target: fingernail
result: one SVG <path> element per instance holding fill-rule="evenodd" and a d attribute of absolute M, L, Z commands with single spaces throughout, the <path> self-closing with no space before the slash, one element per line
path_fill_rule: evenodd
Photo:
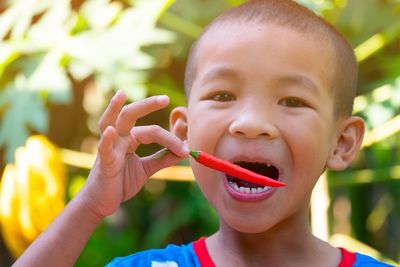
<path fill-rule="evenodd" d="M 189 150 L 187 143 L 184 143 L 181 149 L 182 153 L 185 155 L 189 154 L 190 151 Z"/>
<path fill-rule="evenodd" d="M 157 101 L 162 104 L 170 102 L 169 101 L 169 97 L 166 95 L 159 95 L 161 96 L 157 96 Z"/>
<path fill-rule="evenodd" d="M 113 98 L 116 99 L 123 95 L 124 95 L 124 91 L 120 90 L 119 90 L 114 94 Z"/>

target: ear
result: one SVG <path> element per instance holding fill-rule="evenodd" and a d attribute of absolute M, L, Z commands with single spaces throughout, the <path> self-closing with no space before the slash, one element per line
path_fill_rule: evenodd
<path fill-rule="evenodd" d="M 327 168 L 334 170 L 342 170 L 349 166 L 357 154 L 361 146 L 364 134 L 365 128 L 364 121 L 359 117 L 355 116 L 351 116 L 341 121 L 339 126 L 340 128 L 337 137 L 336 145 L 333 147 L 330 155 L 327 162 Z"/>
<path fill-rule="evenodd" d="M 177 107 L 175 108 L 171 111 L 169 120 L 170 124 L 170 131 L 182 140 L 186 140 L 187 138 L 187 109 L 188 108 L 180 106 L 182 107 Z"/>

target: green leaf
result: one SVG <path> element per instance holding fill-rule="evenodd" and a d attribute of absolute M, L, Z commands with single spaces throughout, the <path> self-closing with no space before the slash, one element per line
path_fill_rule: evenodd
<path fill-rule="evenodd" d="M 163 0 L 164 4 L 160 7 L 157 17 L 159 18 L 167 11 L 169 7 L 177 1 L 175 0 Z"/>
<path fill-rule="evenodd" d="M 161 84 L 153 83 L 149 83 L 147 84 L 149 91 L 150 94 L 155 95 L 164 95 L 162 94 L 168 95 L 170 99 L 171 105 L 176 106 L 185 106 L 186 102 L 184 94 L 180 92 L 176 85 L 172 84 L 168 84 L 165 82 Z"/>
<path fill-rule="evenodd" d="M 310 9 L 314 11 L 315 13 L 320 14 L 325 11 L 334 8 L 334 6 L 332 2 L 331 1 L 323 0 L 319 1 L 307 0 L 299 0 L 300 3 Z"/>
<path fill-rule="evenodd" d="M 380 104 L 371 104 L 364 113 L 368 116 L 368 121 L 373 128 L 378 126 L 389 120 L 394 114 L 394 109 L 393 111 L 390 107 Z"/>
<path fill-rule="evenodd" d="M 107 27 L 114 21 L 117 16 L 122 10 L 122 4 L 117 2 L 111 2 L 108 0 L 90 0 L 92 1 L 87 1 L 83 3 L 82 7 L 80 9 L 81 14 L 85 19 L 91 29 L 102 29 Z"/>
<path fill-rule="evenodd" d="M 21 53 L 14 48 L 10 45 L 4 43 L 0 43 L 0 80 L 5 70 L 5 69 L 13 62 L 21 56 Z"/>
<path fill-rule="evenodd" d="M 234 7 L 239 5 L 245 2 L 245 0 L 225 0 L 225 2 L 227 2 L 230 7 Z"/>
<path fill-rule="evenodd" d="M 92 67 L 85 63 L 77 59 L 75 59 L 70 62 L 68 66 L 68 70 L 73 78 L 77 81 L 81 81 L 87 78 L 92 75 L 94 71 L 93 67 Z"/>
<path fill-rule="evenodd" d="M 68 37 L 70 30 L 72 27 L 72 23 L 75 19 L 71 10 L 70 0 L 59 0 L 57 1 L 50 1 L 50 5 L 46 11 L 42 16 L 39 21 L 32 25 L 29 30 L 27 36 L 27 45 L 24 51 L 29 51 L 29 46 L 33 45 L 44 49 L 49 49 L 59 47 L 63 47 L 64 43 Z"/>
<path fill-rule="evenodd" d="M 0 108 L 4 110 L 0 126 L 0 147 L 6 146 L 6 158 L 7 162 L 14 162 L 14 152 L 16 148 L 24 144 L 30 133 L 30 129 L 40 132 L 46 132 L 48 123 L 48 114 L 43 102 L 40 98 L 38 92 L 24 91 L 19 88 L 10 87 L 0 94 Z"/>
<path fill-rule="evenodd" d="M 184 34 L 189 37 L 193 39 L 198 38 L 201 33 L 203 29 L 202 27 L 197 25 L 192 22 L 181 17 L 170 12 L 165 12 L 160 18 L 160 22 L 166 27 L 177 32 Z"/>
<path fill-rule="evenodd" d="M 38 2 L 33 0 L 20 0 L 11 2 L 0 18 L 0 39 L 3 39 L 6 35 L 10 33 L 10 39 L 21 39 L 26 33 L 30 25 L 32 19 L 34 15 L 41 12 L 48 7 L 51 2 L 50 0 L 43 0 Z"/>
<path fill-rule="evenodd" d="M 72 86 L 71 82 L 66 73 L 65 69 L 61 67 L 60 63 L 62 58 L 60 51 L 55 50 L 51 50 L 44 56 L 42 60 L 34 70 L 28 78 L 28 85 L 31 90 L 39 91 L 44 90 L 48 91 L 51 96 L 51 99 L 56 102 L 67 103 L 71 100 L 71 94 L 70 94 Z"/>
<path fill-rule="evenodd" d="M 66 73 L 66 69 L 61 66 L 61 62 L 64 57 L 60 51 L 55 50 L 51 50 L 47 53 L 36 53 L 25 59 L 21 59 L 12 66 L 21 72 L 16 74 L 14 81 L 20 84 L 16 86 L 25 90 L 40 92 L 47 91 L 48 93 L 49 100 L 56 103 L 69 103 L 72 97 L 71 92 L 72 84 Z"/>

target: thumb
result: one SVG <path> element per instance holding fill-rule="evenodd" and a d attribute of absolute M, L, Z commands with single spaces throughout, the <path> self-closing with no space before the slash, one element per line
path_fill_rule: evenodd
<path fill-rule="evenodd" d="M 150 156 L 142 158 L 142 162 L 143 166 L 148 172 L 150 176 L 162 169 L 165 168 L 175 165 L 185 158 L 185 157 L 178 156 L 172 153 L 169 149 L 163 149 Z M 189 153 L 187 150 L 187 155 L 189 155 Z"/>

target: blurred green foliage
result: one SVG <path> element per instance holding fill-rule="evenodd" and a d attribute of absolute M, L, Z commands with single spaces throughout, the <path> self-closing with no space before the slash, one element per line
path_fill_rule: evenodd
<path fill-rule="evenodd" d="M 140 120 L 139 124 L 156 123 L 168 129 L 168 113 L 173 106 L 185 104 L 183 85 L 185 63 L 191 44 L 208 22 L 223 10 L 240 3 L 244 0 L 146 0 L 57 0 L 13 0 L 0 3 L 0 130 L 0 143 L 7 161 L 12 161 L 15 148 L 23 144 L 28 135 L 36 132 L 44 133 L 59 146 L 82 151 L 94 153 L 98 136 L 97 121 L 113 91 L 120 89 L 126 91 L 131 101 L 155 94 L 167 94 L 171 96 L 172 106 Z M 378 129 L 382 126 L 395 128 L 393 134 L 363 148 L 355 163 L 344 173 L 328 173 L 331 198 L 330 225 L 332 232 L 350 235 L 377 249 L 396 261 L 400 261 L 400 175 L 399 171 L 400 157 L 398 129 L 394 121 L 400 112 L 400 2 L 395 0 L 302 0 L 301 2 L 334 24 L 348 39 L 355 48 L 360 63 L 359 96 L 355 104 L 355 112 L 366 120 L 368 130 Z M 195 184 L 157 181 L 150 181 L 138 196 L 123 205 L 117 213 L 109 218 L 97 229 L 80 258 L 76 266 L 99 266 L 118 256 L 149 248 L 161 247 L 170 242 L 180 243 L 192 241 L 200 236 L 209 234 L 217 229 L 218 220 L 215 213 L 204 199 Z M 87 174 L 86 170 L 69 167 L 70 197 Z M 139 148 L 139 155 L 146 155 L 158 150 L 157 144 Z"/>
<path fill-rule="evenodd" d="M 2 123 L 0 129 L 0 146 L 6 146 L 6 161 L 12 161 L 15 148 L 23 144 L 31 129 L 40 132 L 47 132 L 48 121 L 45 107 L 46 103 L 71 103 L 74 83 L 87 79 L 93 80 L 104 92 L 120 89 L 125 91 L 130 100 L 145 98 L 147 91 L 145 85 L 150 70 L 156 67 L 158 60 L 141 50 L 143 46 L 171 43 L 175 38 L 172 32 L 156 27 L 156 23 L 159 17 L 172 2 L 165 0 L 142 1 L 128 2 L 114 2 L 99 0 L 75 2 L 68 0 L 53 1 L 49 0 L 33 1 L 22 0 L 8 2 L 0 18 L 0 36 L 3 40 L 0 46 L 0 89 L 0 104 L 2 108 Z"/>

